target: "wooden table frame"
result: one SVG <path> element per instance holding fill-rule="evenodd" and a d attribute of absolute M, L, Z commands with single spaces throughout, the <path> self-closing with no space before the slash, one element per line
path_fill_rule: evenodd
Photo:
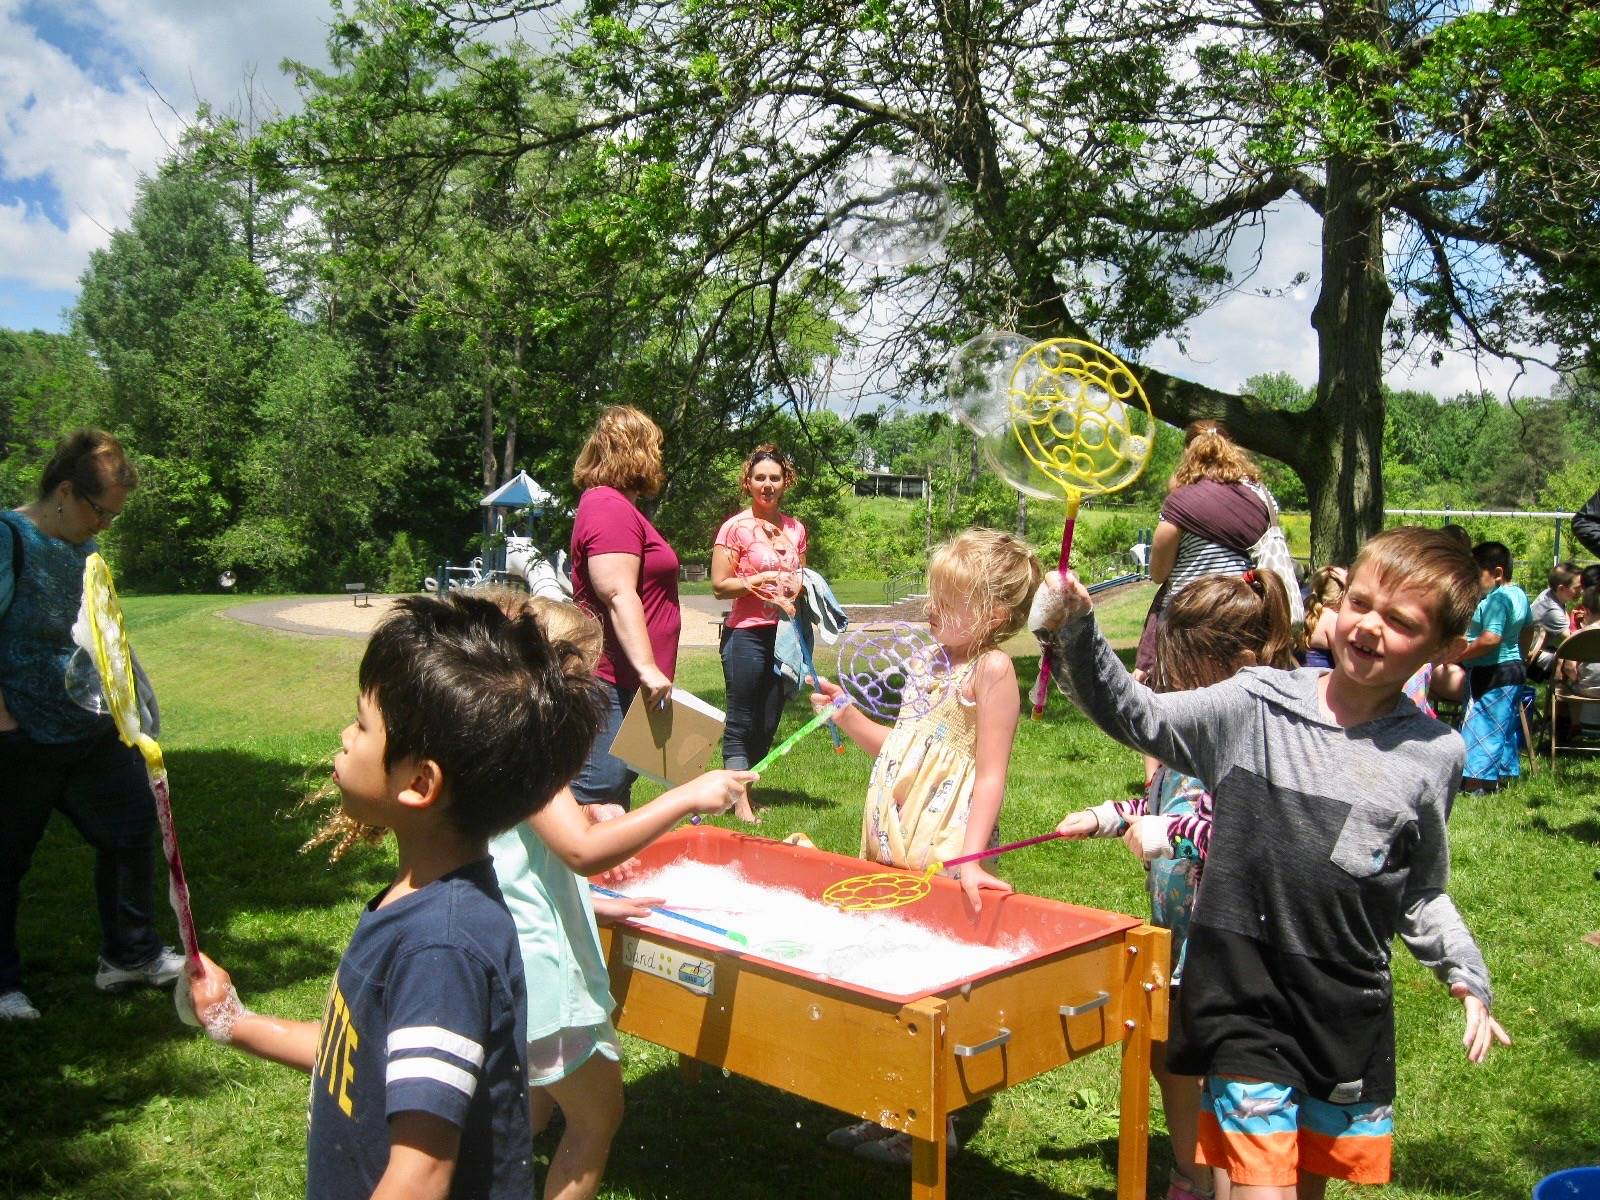
<path fill-rule="evenodd" d="M 786 971 L 762 959 L 719 951 L 648 928 L 602 928 L 619 1029 L 679 1053 L 686 1066 L 704 1062 L 909 1134 L 913 1138 L 912 1200 L 941 1200 L 946 1194 L 945 1118 L 962 1107 L 1101 1048 L 1122 1045 L 1117 1200 L 1143 1200 L 1146 1194 L 1151 1046 L 1167 1037 L 1169 932 L 1143 924 L 903 1005 Z M 716 980 L 709 995 L 629 964 L 655 948 L 709 962 Z"/>

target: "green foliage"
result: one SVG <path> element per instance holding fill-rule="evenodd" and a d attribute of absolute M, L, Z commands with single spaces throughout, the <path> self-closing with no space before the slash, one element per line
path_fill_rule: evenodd
<path fill-rule="evenodd" d="M 386 573 L 381 590 L 393 594 L 404 594 L 421 590 L 423 577 L 427 574 L 426 556 L 415 549 L 409 534 L 404 531 L 396 533 L 390 547 L 386 563 Z"/>
<path fill-rule="evenodd" d="M 106 407 L 105 379 L 79 338 L 39 332 L 22 333 L 0 330 L 0 506 L 14 507 L 34 497 L 39 475 L 63 432 L 99 420 Z"/>

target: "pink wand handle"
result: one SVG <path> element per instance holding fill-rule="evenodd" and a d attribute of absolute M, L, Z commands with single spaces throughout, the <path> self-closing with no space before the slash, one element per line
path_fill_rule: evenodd
<path fill-rule="evenodd" d="M 1057 830 L 1046 834 L 956 857 L 942 862 L 941 867 L 947 868 L 1009 852 L 1018 849 L 1061 838 L 1067 836 Z"/>
<path fill-rule="evenodd" d="M 180 854 L 177 835 L 171 807 L 169 787 L 165 775 L 151 777 L 150 781 L 156 804 L 159 827 L 169 874 L 169 901 L 178 921 L 180 939 L 191 970 L 199 970 L 199 952 L 189 893 Z"/>
<path fill-rule="evenodd" d="M 1037 720 L 1042 718 L 1048 695 L 1050 672 L 1048 655 L 1041 654 L 1039 672 L 1032 694 L 1032 718 Z M 1071 547 L 1075 525 L 1077 505 L 1069 498 L 1067 515 L 1064 525 L 1060 551 L 1058 559 L 1058 572 L 1064 573 L 1069 565 Z"/>

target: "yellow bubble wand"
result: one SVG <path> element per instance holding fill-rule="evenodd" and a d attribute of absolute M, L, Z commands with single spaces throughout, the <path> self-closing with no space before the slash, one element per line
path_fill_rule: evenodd
<path fill-rule="evenodd" d="M 183 949 L 192 969 L 199 969 L 199 953 L 188 889 L 185 879 L 171 807 L 169 786 L 161 749 L 155 738 L 143 730 L 133 656 L 126 637 L 121 609 L 108 566 L 97 552 L 85 561 L 82 606 L 73 630 L 74 641 L 90 655 L 100 682 L 100 693 L 124 744 L 137 749 L 144 760 L 156 806 L 157 817 L 169 871 L 169 901 L 177 918 Z"/>
<path fill-rule="evenodd" d="M 1059 490 L 1067 505 L 1057 569 L 1066 570 L 1079 506 L 1086 496 L 1107 494 L 1129 486 L 1144 472 L 1154 445 L 1156 424 L 1143 387 L 1131 369 L 1110 351 L 1081 339 L 1057 338 L 1031 343 L 1013 333 L 986 333 L 960 347 L 952 359 L 946 388 L 955 415 L 977 435 L 986 459 L 1009 484 L 1025 495 L 1051 500 Z M 1041 672 L 1032 694 L 1034 719 L 1042 717 L 1049 679 L 1048 659 L 1041 659 Z"/>

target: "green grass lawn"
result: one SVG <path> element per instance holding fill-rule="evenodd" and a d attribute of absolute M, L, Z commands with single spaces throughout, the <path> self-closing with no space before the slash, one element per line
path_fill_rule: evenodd
<path fill-rule="evenodd" d="M 1499 993 L 1498 1013 L 1517 1042 L 1474 1069 L 1463 1058 L 1459 1005 L 1396 948 L 1400 1095 L 1396 1110 L 1396 1182 L 1374 1195 L 1524 1197 L 1547 1171 L 1600 1158 L 1600 1017 L 1595 988 L 1599 951 L 1581 938 L 1600 924 L 1598 764 L 1566 763 L 1496 797 L 1461 801 L 1453 817 L 1454 897 L 1485 949 Z M 45 1014 L 39 1023 L 0 1026 L 0 1196 L 144 1200 L 159 1197 L 293 1198 L 303 1193 L 305 1077 L 213 1045 L 178 1023 L 165 994 L 99 995 L 91 985 L 97 936 L 90 890 L 91 855 L 63 821 L 54 822 L 25 885 L 22 940 L 29 992 Z M 362 904 L 387 881 L 387 851 L 356 852 L 337 865 L 296 852 L 316 820 L 292 809 L 309 781 L 316 782 L 353 707 L 359 640 L 284 635 L 221 619 L 222 597 L 155 597 L 127 601 L 132 638 L 161 693 L 167 758 L 202 941 L 233 973 L 247 1004 L 264 1011 L 312 1019 Z M 603 1195 L 615 1198 L 833 1196 L 853 1200 L 905 1194 L 904 1173 L 861 1163 L 819 1144 L 838 1115 L 755 1084 L 711 1073 L 698 1086 L 682 1083 L 667 1052 L 630 1039 L 628 1112 Z M 1114 1188 L 1118 1058 L 1107 1051 L 994 1097 L 951 1168 L 951 1195 L 961 1197 L 1112 1196 Z M 1093 730 L 1056 695 L 1043 721 L 1022 724 L 1002 820 L 1006 839 L 1046 832 L 1065 811 L 1136 790 L 1138 759 Z M 821 847 L 853 853 L 869 764 L 858 751 L 835 756 L 825 736 L 812 737 L 771 770 L 760 793 L 766 834 L 805 830 Z M 1144 915 L 1142 873 L 1118 843 L 1043 846 L 1010 856 L 1001 869 L 1018 888 L 1075 902 Z M 720 703 L 721 671 L 712 652 L 691 652 L 682 663 L 681 683 Z M 1104 615 L 1124 643 L 1135 632 L 1149 592 L 1122 596 Z M 1164 1180 L 1166 1149 L 1154 1143 L 1152 1181 Z M 1018 672 L 1031 683 L 1034 661 L 1023 659 Z M 806 715 L 791 707 L 786 730 Z"/>

